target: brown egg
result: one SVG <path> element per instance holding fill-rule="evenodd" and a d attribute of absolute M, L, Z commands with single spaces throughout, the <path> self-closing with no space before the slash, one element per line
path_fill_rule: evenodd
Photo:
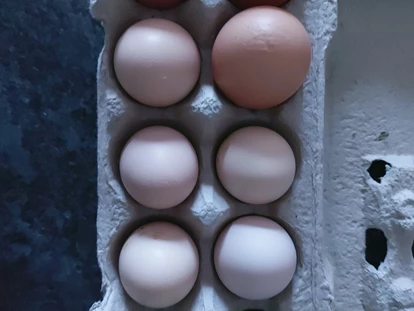
<path fill-rule="evenodd" d="M 267 6 L 261 6 L 248 9 L 239 13 L 227 22 L 219 33 L 214 44 L 212 55 L 212 69 L 215 82 L 227 98 L 243 108 L 254 109 L 266 109 L 280 104 L 292 96 L 302 85 L 309 69 L 311 58 L 311 43 L 308 33 L 298 19 L 291 14 L 279 8 Z"/>
<path fill-rule="evenodd" d="M 186 0 L 137 0 L 138 3 L 149 8 L 151 8 L 159 10 L 164 10 L 173 8 L 177 6 L 181 3 L 185 1 Z"/>
<path fill-rule="evenodd" d="M 229 0 L 233 5 L 240 9 L 245 9 L 257 6 L 269 5 L 272 6 L 281 6 L 288 2 L 290 0 Z"/>

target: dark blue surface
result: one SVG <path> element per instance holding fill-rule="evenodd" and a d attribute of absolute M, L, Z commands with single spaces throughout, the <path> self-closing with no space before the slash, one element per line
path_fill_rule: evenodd
<path fill-rule="evenodd" d="M 93 302 L 100 299 L 100 275 L 96 258 L 96 210 L 97 206 L 96 183 L 96 93 L 95 77 L 97 58 L 103 43 L 103 32 L 100 26 L 89 17 L 87 0 L 36 0 L 1 0 L 0 5 L 0 214 L 0 311 L 7 311 L 66 311 L 88 310 Z"/>

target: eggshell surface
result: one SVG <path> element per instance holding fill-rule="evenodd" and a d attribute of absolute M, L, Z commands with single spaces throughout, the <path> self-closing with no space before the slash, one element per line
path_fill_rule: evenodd
<path fill-rule="evenodd" d="M 186 0 L 137 0 L 137 2 L 146 7 L 161 10 L 170 9 L 175 7 L 185 1 Z"/>
<path fill-rule="evenodd" d="M 163 308 L 171 306 L 177 303 L 186 297 L 193 287 L 197 279 L 199 268 L 199 258 L 198 251 L 191 237 L 181 228 L 173 224 L 166 222 L 155 222 L 145 225 L 137 229 L 128 239 L 122 248 L 119 259 L 119 273 L 121 282 L 125 290 L 131 298 L 142 305 L 153 308 Z"/>
<path fill-rule="evenodd" d="M 219 149 L 216 159 L 216 167 L 218 176 L 222 184 L 227 191 L 236 198 L 246 203 L 253 204 L 264 204 L 269 203 L 278 199 L 285 194 L 292 185 L 295 175 L 296 166 L 294 154 L 290 146 L 284 138 L 277 133 L 267 128 L 254 126 L 240 129 L 231 134 L 222 144 Z"/>
<path fill-rule="evenodd" d="M 288 2 L 290 0 L 229 0 L 232 4 L 240 9 L 245 9 L 250 8 L 256 6 L 261 6 L 265 5 L 274 6 L 281 6 Z"/>
<path fill-rule="evenodd" d="M 114 56 L 114 68 L 118 81 L 125 91 L 138 102 L 149 106 L 160 107 L 170 106 L 184 99 L 191 91 L 197 83 L 200 73 L 201 64 L 199 51 L 191 35 L 182 26 L 167 20 L 154 18 L 141 21 L 128 28 L 118 41 Z"/>
<path fill-rule="evenodd" d="M 284 290 L 292 280 L 296 269 L 297 257 L 296 250 L 293 242 L 288 233 L 278 224 L 270 219 L 258 216 L 248 216 L 237 219 L 227 226 L 220 235 L 216 243 L 214 251 L 214 262 L 216 271 L 223 284 L 232 292 L 236 295 L 245 299 L 256 300 L 268 299 L 278 294 Z"/>
<path fill-rule="evenodd" d="M 122 183 L 130 195 L 138 202 L 145 206 L 158 209 L 164 209 L 176 206 L 185 200 L 192 192 L 197 182 L 199 169 L 197 155 L 192 145 L 184 135 L 177 131 L 171 128 L 163 126 L 152 126 L 139 131 L 131 137 L 123 149 L 120 160 L 120 172 Z"/>
<path fill-rule="evenodd" d="M 268 6 L 261 6 L 248 9 L 237 14 L 226 23 L 219 33 L 214 43 L 212 55 L 212 69 L 215 82 L 227 98 L 235 104 L 247 109 L 266 109 L 280 104 L 292 96 L 302 85 L 309 69 L 311 57 L 311 43 L 308 33 L 298 19 L 291 14 L 279 8 Z"/>

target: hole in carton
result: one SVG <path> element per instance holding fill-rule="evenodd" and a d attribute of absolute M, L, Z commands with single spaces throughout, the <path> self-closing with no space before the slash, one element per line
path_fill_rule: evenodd
<path fill-rule="evenodd" d="M 412 254 L 414 258 L 414 243 L 413 241 L 412 250 Z"/>
<path fill-rule="evenodd" d="M 377 183 L 381 183 L 382 177 L 386 176 L 387 169 L 388 168 L 393 166 L 389 163 L 383 160 L 378 159 L 373 161 L 367 171 L 372 179 L 376 181 Z"/>
<path fill-rule="evenodd" d="M 378 269 L 381 264 L 385 260 L 387 253 L 387 239 L 383 231 L 379 229 L 374 228 L 370 228 L 366 230 L 366 243 L 365 258 L 367 262 L 373 266 L 378 270 Z"/>

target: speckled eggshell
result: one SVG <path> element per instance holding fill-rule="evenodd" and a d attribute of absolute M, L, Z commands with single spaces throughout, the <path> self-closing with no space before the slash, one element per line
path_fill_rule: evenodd
<path fill-rule="evenodd" d="M 214 44 L 212 55 L 212 69 L 215 82 L 227 98 L 237 105 L 249 109 L 264 109 L 273 107 L 282 103 L 288 99 L 300 88 L 304 81 L 310 66 L 311 54 L 311 44 L 309 36 L 304 27 L 296 17 L 280 8 L 268 6 L 261 6 L 248 9 L 239 13 L 227 22 L 219 33 Z"/>

